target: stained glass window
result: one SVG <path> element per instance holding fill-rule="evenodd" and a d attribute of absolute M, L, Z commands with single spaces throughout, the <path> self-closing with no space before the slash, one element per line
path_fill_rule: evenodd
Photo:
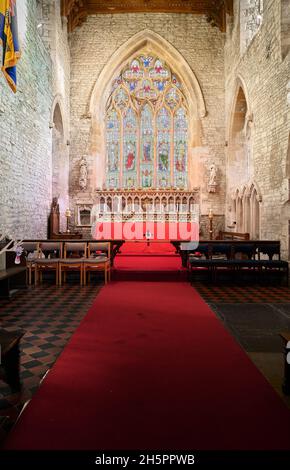
<path fill-rule="evenodd" d="M 128 108 L 124 114 L 123 125 L 124 129 L 123 130 L 123 187 L 128 188 L 132 188 L 136 187 L 137 183 L 137 164 L 136 160 L 137 154 L 137 120 L 135 111 L 131 108 Z"/>
<path fill-rule="evenodd" d="M 150 188 L 153 186 L 154 176 L 154 154 L 153 115 L 151 107 L 147 102 L 141 112 L 141 119 L 140 126 L 141 130 L 140 141 L 140 174 L 141 184 L 142 188 Z"/>
<path fill-rule="evenodd" d="M 188 121 L 187 103 L 183 91 L 181 82 L 162 59 L 146 53 L 137 56 L 123 69 L 118 77 L 113 81 L 112 88 L 107 104 L 106 127 L 107 175 L 106 184 L 107 188 L 166 188 L 174 186 L 178 188 L 187 188 L 187 155 Z"/>
<path fill-rule="evenodd" d="M 176 112 L 174 116 L 174 186 L 177 187 L 182 188 L 186 187 L 187 163 L 187 123 L 186 112 L 184 108 L 179 108 Z"/>
<path fill-rule="evenodd" d="M 170 165 L 170 153 L 171 148 L 170 127 L 170 121 L 171 121 L 169 112 L 164 106 L 159 112 L 157 116 L 157 187 L 165 188 L 171 186 L 170 176 L 171 170 Z"/>
<path fill-rule="evenodd" d="M 111 189 L 120 187 L 120 136 L 121 138 L 120 129 L 120 119 L 118 114 L 115 109 L 110 109 L 107 113 L 107 120 L 106 124 L 107 136 L 107 169 L 106 173 L 107 177 L 107 187 Z"/>

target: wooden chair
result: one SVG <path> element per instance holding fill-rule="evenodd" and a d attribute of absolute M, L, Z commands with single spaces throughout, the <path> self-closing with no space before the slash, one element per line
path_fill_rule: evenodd
<path fill-rule="evenodd" d="M 58 285 L 59 281 L 58 273 L 59 271 L 59 259 L 62 258 L 62 242 L 43 242 L 39 244 L 39 257 L 35 261 L 35 286 L 39 281 L 42 282 L 42 275 L 43 271 L 55 271 L 56 285 Z"/>
<path fill-rule="evenodd" d="M 22 242 L 22 247 L 24 251 L 24 255 L 26 259 L 27 274 L 28 280 L 28 285 L 32 285 L 32 275 L 33 273 L 35 277 L 35 260 L 40 257 L 39 256 L 39 242 Z"/>
<path fill-rule="evenodd" d="M 59 285 L 62 286 L 62 275 L 64 275 L 64 283 L 66 280 L 66 273 L 70 271 L 79 271 L 80 275 L 80 285 L 83 285 L 83 262 L 86 258 L 87 246 L 87 242 L 66 242 L 64 245 L 64 258 L 59 260 Z"/>
<path fill-rule="evenodd" d="M 95 271 L 104 271 L 105 284 L 107 284 L 108 280 L 110 281 L 110 268 L 111 264 L 110 260 L 111 252 L 111 246 L 110 242 L 88 242 L 88 258 L 83 261 L 83 270 L 84 284 L 85 286 L 87 281 L 86 277 L 88 271 L 88 273 Z"/>

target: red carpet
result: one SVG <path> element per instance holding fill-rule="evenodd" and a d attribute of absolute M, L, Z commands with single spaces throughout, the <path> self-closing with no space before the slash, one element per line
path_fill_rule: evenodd
<path fill-rule="evenodd" d="M 114 262 L 113 279 L 119 281 L 163 281 L 171 281 L 177 282 L 182 281 L 186 281 L 187 277 L 186 270 L 183 269 L 180 256 L 176 253 L 175 249 L 170 243 L 148 242 L 126 242 L 121 248 L 121 254 L 116 255 Z"/>
<path fill-rule="evenodd" d="M 290 412 L 237 344 L 230 336 L 198 294 L 187 283 L 155 283 L 113 282 L 102 289 L 94 304 L 27 408 L 6 442 L 6 449 L 168 449 L 290 449 Z"/>
<path fill-rule="evenodd" d="M 159 244 L 152 243 L 148 248 L 145 243 L 138 243 L 137 246 L 141 248 L 138 254 L 134 247 L 135 243 L 131 243 L 126 250 L 122 250 L 122 254 L 115 257 L 114 264 L 114 268 L 112 278 L 118 281 L 156 281 L 172 281 L 176 282 L 181 281 L 186 281 L 187 277 L 187 272 L 182 267 L 181 259 L 179 255 L 175 254 L 175 251 L 168 251 L 168 244 Z M 146 250 L 146 248 L 153 251 L 150 251 L 141 254 L 141 250 Z M 162 254 L 158 256 L 157 245 L 160 249 Z M 126 242 L 124 246 L 126 248 L 128 243 Z"/>
<path fill-rule="evenodd" d="M 152 256 L 155 255 L 159 257 L 165 255 L 174 255 L 176 251 L 175 247 L 171 243 L 161 242 L 138 242 L 140 241 L 132 242 L 126 242 L 121 246 L 121 255 L 148 255 Z"/>
<path fill-rule="evenodd" d="M 177 255 L 168 256 L 164 257 L 152 256 L 146 256 L 146 257 L 138 255 L 122 256 L 117 255 L 115 259 L 114 264 L 115 269 L 119 271 L 143 271 L 151 272 L 158 271 L 162 272 L 171 271 L 177 272 L 182 268 L 181 263 L 181 258 Z"/>

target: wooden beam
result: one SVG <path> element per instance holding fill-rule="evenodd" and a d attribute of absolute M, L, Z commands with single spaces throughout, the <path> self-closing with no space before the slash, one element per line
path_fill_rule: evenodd
<path fill-rule="evenodd" d="M 155 13 L 177 13 L 200 14 L 206 15 L 208 23 L 219 28 L 223 33 L 226 29 L 226 14 L 233 15 L 233 0 L 126 0 L 122 2 L 118 0 L 61 0 L 61 15 L 68 17 L 69 31 L 71 31 L 85 20 L 88 15 L 99 14 L 132 13 L 150 12 Z"/>
<path fill-rule="evenodd" d="M 226 14 L 233 15 L 233 0 L 212 0 L 211 5 L 208 11 L 207 20 L 213 27 L 218 27 L 222 32 L 226 32 Z"/>

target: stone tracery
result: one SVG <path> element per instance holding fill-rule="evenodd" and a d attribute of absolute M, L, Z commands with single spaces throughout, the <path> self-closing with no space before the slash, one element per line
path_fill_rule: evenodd
<path fill-rule="evenodd" d="M 181 82 L 164 61 L 153 55 L 140 53 L 124 68 L 119 76 L 113 81 L 112 90 L 108 100 L 106 120 L 107 173 L 106 186 L 112 189 L 120 187 L 131 188 L 173 187 L 187 188 L 187 130 L 188 126 L 186 98 L 183 93 Z"/>

